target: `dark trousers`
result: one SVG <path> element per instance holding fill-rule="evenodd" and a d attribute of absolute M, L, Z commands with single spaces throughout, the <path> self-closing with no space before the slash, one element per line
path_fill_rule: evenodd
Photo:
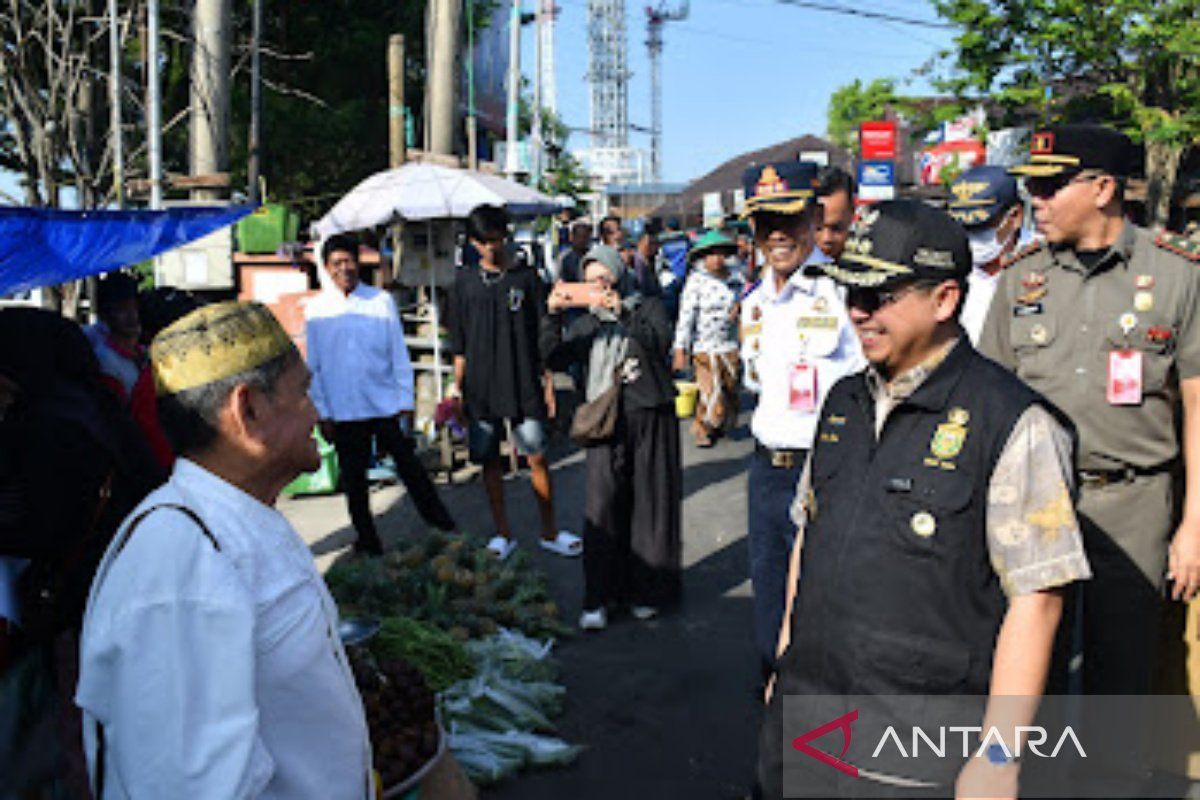
<path fill-rule="evenodd" d="M 797 451 L 791 468 L 772 467 L 770 453 L 757 446 L 751 457 L 747 488 L 749 561 L 753 595 L 755 637 L 765 673 L 773 670 L 779 633 L 783 618 L 786 595 L 786 583 L 791 551 L 797 528 L 789 515 L 807 453 Z"/>
<path fill-rule="evenodd" d="M 675 602 L 680 592 L 682 492 L 679 427 L 673 406 L 653 409 L 624 411 L 613 442 L 589 447 L 586 451 L 586 491 L 583 558 L 585 577 L 584 609 L 592 610 L 620 602 L 659 607 Z"/>
<path fill-rule="evenodd" d="M 422 518 L 432 526 L 444 531 L 456 529 L 455 521 L 441 501 L 432 482 L 415 453 L 412 440 L 402 432 L 398 416 L 335 423 L 335 442 L 344 489 L 352 522 L 361 544 L 379 543 L 369 504 L 367 473 L 374 439 L 392 457 L 397 471 Z"/>

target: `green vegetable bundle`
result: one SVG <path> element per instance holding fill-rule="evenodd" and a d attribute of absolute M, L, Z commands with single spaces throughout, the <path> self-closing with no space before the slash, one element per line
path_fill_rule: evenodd
<path fill-rule="evenodd" d="M 405 617 L 387 617 L 382 619 L 380 631 L 370 642 L 369 649 L 380 659 L 400 658 L 414 666 L 420 672 L 433 692 L 439 692 L 462 680 L 472 677 L 476 673 L 473 660 L 461 643 L 439 629 Z"/>

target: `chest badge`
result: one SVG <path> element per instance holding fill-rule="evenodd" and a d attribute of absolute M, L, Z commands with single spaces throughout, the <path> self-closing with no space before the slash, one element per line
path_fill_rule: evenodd
<path fill-rule="evenodd" d="M 819 313 L 823 313 L 827 311 L 829 306 L 827 299 L 823 297 L 819 297 L 815 299 L 812 307 L 815 312 Z"/>
<path fill-rule="evenodd" d="M 520 288 L 514 287 L 509 289 L 508 296 L 508 306 L 510 311 L 514 312 L 519 311 L 522 307 L 525 294 L 524 290 Z"/>
<path fill-rule="evenodd" d="M 910 525 L 913 532 L 918 536 L 922 538 L 930 538 L 936 533 L 937 525 L 936 520 L 932 514 L 925 511 L 914 513 L 910 521 Z"/>
<path fill-rule="evenodd" d="M 1040 286 L 1029 288 L 1015 299 L 1018 305 L 1027 306 L 1037 303 L 1046 296 L 1048 291 L 1046 286 Z"/>
<path fill-rule="evenodd" d="M 1119 317 L 1118 322 L 1120 328 L 1123 334 L 1127 337 L 1138 327 L 1138 318 L 1133 312 L 1126 312 Z"/>
<path fill-rule="evenodd" d="M 1035 324 L 1030 330 L 1030 338 L 1035 344 L 1042 345 L 1046 344 L 1049 340 L 1049 333 L 1045 326 L 1040 324 Z"/>
<path fill-rule="evenodd" d="M 1149 291 L 1138 291 L 1134 297 L 1134 307 L 1136 311 L 1145 313 L 1151 311 L 1154 306 L 1154 295 Z"/>
<path fill-rule="evenodd" d="M 965 409 L 955 408 L 951 410 L 947 422 L 938 425 L 930 444 L 931 453 L 938 459 L 946 461 L 957 457 L 963 448 L 968 431 L 966 424 L 969 419 L 969 414 Z"/>
<path fill-rule="evenodd" d="M 1045 285 L 1046 281 L 1045 274 L 1038 272 L 1032 272 L 1022 279 L 1022 285 L 1025 289 L 1030 290 L 1039 288 Z"/>
<path fill-rule="evenodd" d="M 756 322 L 760 320 L 762 316 L 762 310 L 760 306 L 755 306 L 751 308 L 751 312 L 750 314 L 751 320 Z"/>
<path fill-rule="evenodd" d="M 1135 280 L 1135 288 L 1139 290 L 1149 290 L 1153 288 L 1155 284 L 1154 276 L 1149 274 L 1139 274 Z"/>

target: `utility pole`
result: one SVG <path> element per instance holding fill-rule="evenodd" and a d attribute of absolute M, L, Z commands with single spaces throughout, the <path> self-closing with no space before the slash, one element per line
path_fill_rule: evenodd
<path fill-rule="evenodd" d="M 672 10 L 667 8 L 665 2 L 660 2 L 658 7 L 646 7 L 648 35 L 647 45 L 651 64 L 651 116 L 652 120 L 651 145 L 651 180 L 659 183 L 662 179 L 661 163 L 662 113 L 661 57 L 663 48 L 663 27 L 665 23 L 682 20 L 688 18 L 690 2 L 684 0 L 681 6 Z"/>
<path fill-rule="evenodd" d="M 458 44 L 461 2 L 457 0 L 431 0 L 428 7 L 429 35 L 427 95 L 429 99 L 429 114 L 425 123 L 429 136 L 429 152 L 451 156 L 454 151 L 454 135 L 456 110 L 455 99 L 455 83 L 456 67 L 459 53 Z"/>
<path fill-rule="evenodd" d="M 262 0 L 253 0 L 252 16 L 251 67 L 251 115 L 248 148 L 248 192 L 250 203 L 256 205 L 262 202 L 261 189 L 262 123 L 261 66 Z"/>
<path fill-rule="evenodd" d="M 405 40 L 403 35 L 394 34 L 389 37 L 387 57 L 389 96 L 389 162 L 392 169 L 398 168 L 406 162 L 405 77 Z M 399 275 L 401 263 L 403 242 L 403 222 L 398 222 L 392 225 L 392 249 L 393 253 L 390 276 L 384 276 L 381 269 L 378 283 L 382 285 Z"/>
<path fill-rule="evenodd" d="M 535 0 L 536 5 L 535 16 L 535 54 L 533 103 L 531 125 L 531 185 L 536 188 L 540 186 L 542 173 L 542 160 L 544 141 L 542 111 L 542 90 L 544 49 L 542 35 L 545 23 L 545 9 L 547 0 Z"/>
<path fill-rule="evenodd" d="M 107 7 L 109 22 L 109 55 L 110 63 L 109 86 L 110 110 L 110 136 L 113 155 L 113 175 L 116 203 L 118 208 L 123 208 L 125 204 L 124 183 L 124 152 L 122 130 L 121 91 L 121 54 L 117 4 L 117 0 L 108 0 Z"/>
<path fill-rule="evenodd" d="M 475 100 L 475 89 L 474 76 L 475 54 L 474 32 L 475 28 L 474 13 L 474 0 L 466 0 L 468 49 L 466 56 L 467 92 L 467 108 L 466 127 L 468 162 L 468 168 L 475 171 L 478 167 L 478 136 Z"/>
<path fill-rule="evenodd" d="M 227 157 L 230 57 L 229 0 L 196 0 L 194 12 L 191 105 L 191 175 L 211 175 L 226 171 Z M 216 200 L 220 198 L 220 189 L 192 189 L 192 198 L 196 200 Z"/>
<path fill-rule="evenodd" d="M 517 149 L 518 137 L 518 112 L 520 81 L 521 0 L 513 0 L 510 21 L 509 64 L 507 81 L 506 136 L 506 158 L 505 171 L 508 178 L 514 181 L 519 170 L 519 163 Z"/>
<path fill-rule="evenodd" d="M 147 9 L 147 116 L 148 152 L 150 191 L 150 209 L 155 210 L 162 208 L 161 118 L 160 78 L 159 71 L 159 0 L 148 0 Z"/>

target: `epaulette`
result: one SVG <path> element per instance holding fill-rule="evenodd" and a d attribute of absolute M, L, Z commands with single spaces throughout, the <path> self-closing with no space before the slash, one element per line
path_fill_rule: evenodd
<path fill-rule="evenodd" d="M 1003 262 L 1005 268 L 1043 249 L 1045 245 L 1045 241 L 1041 239 L 1037 239 L 1023 248 L 1015 252 Z"/>
<path fill-rule="evenodd" d="M 1181 256 L 1193 262 L 1200 262 L 1200 241 L 1193 240 L 1164 230 L 1155 238 L 1155 243 L 1158 247 Z"/>

